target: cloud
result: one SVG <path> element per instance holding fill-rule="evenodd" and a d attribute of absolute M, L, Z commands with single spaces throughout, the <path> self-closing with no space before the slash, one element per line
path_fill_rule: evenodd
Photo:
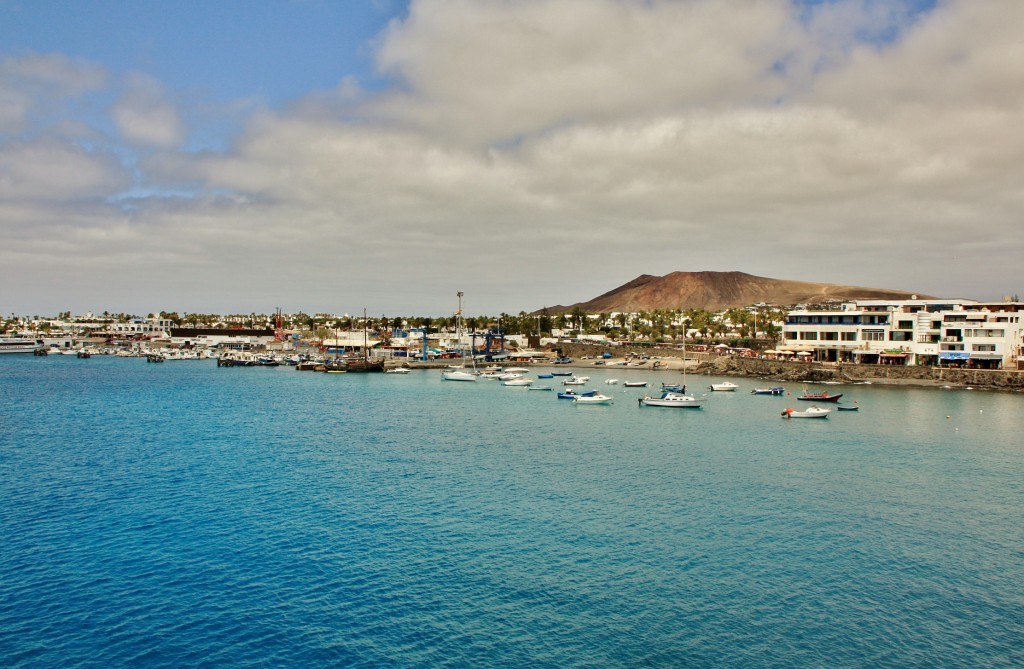
<path fill-rule="evenodd" d="M 102 88 L 108 77 L 106 70 L 95 64 L 70 58 L 60 54 L 49 54 L 6 58 L 0 61 L 0 133 L 13 133 L 27 129 L 31 115 L 51 111 L 66 100 L 75 98 Z"/>
<path fill-rule="evenodd" d="M 187 154 L 178 149 L 187 133 L 173 93 L 145 76 L 135 76 L 112 112 L 124 139 L 146 150 L 135 166 L 148 190 L 126 199 L 126 173 L 113 159 L 69 141 L 23 142 L 0 149 L 0 199 L 15 198 L 3 220 L 60 221 L 73 244 L 62 264 L 85 282 L 101 265 L 139 269 L 137 289 L 171 301 L 157 308 L 216 309 L 173 302 L 189 294 L 199 304 L 216 285 L 222 310 L 304 301 L 300 308 L 354 312 L 364 306 L 408 313 L 444 313 L 456 290 L 467 290 L 472 311 L 497 313 L 589 299 L 637 276 L 683 270 L 741 270 L 765 276 L 905 289 L 932 294 L 989 298 L 1021 291 L 1017 267 L 1024 245 L 1018 226 L 1023 204 L 1024 94 L 1020 41 L 1013 29 L 1024 17 L 1015 4 L 951 0 L 917 12 L 913 4 L 829 1 L 803 9 L 788 0 L 675 2 L 612 0 L 418 0 L 376 42 L 378 66 L 396 85 L 381 91 L 344 77 L 336 90 L 312 94 L 284 110 L 258 110 L 230 149 Z M 24 238 L 0 256 L 12 272 L 47 266 L 56 248 Z M 77 197 L 90 203 L 70 216 L 68 203 Z"/>
<path fill-rule="evenodd" d="M 167 94 L 163 86 L 153 78 L 135 72 L 127 78 L 124 93 L 111 110 L 111 114 L 121 135 L 131 144 L 166 148 L 170 148 L 180 144 L 185 138 L 185 127 L 176 108 L 166 99 Z"/>

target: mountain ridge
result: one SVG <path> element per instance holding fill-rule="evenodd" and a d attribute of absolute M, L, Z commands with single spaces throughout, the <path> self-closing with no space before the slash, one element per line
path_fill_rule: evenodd
<path fill-rule="evenodd" d="M 769 278 L 756 276 L 737 271 L 722 272 L 706 271 L 690 272 L 678 271 L 662 276 L 643 274 L 620 286 L 587 301 L 564 306 L 558 305 L 540 310 L 549 313 L 560 313 L 580 309 L 588 313 L 648 311 L 658 309 L 700 308 L 715 311 L 763 303 L 775 306 L 786 306 L 805 303 L 819 303 L 832 300 L 871 299 L 932 299 L 931 297 L 910 291 Z"/>

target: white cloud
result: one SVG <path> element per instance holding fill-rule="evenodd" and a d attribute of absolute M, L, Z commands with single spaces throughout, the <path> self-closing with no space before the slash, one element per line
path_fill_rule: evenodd
<path fill-rule="evenodd" d="M 170 148 L 180 144 L 185 138 L 185 128 L 177 110 L 166 98 L 167 94 L 163 86 L 153 79 L 143 74 L 136 73 L 128 77 L 125 92 L 111 110 L 111 114 L 122 136 L 130 143 L 165 148 Z"/>
<path fill-rule="evenodd" d="M 124 176 L 106 160 L 62 144 L 0 148 L 0 194 L 36 203 L 32 220 L 42 220 L 49 196 L 57 202 L 51 217 L 68 223 L 72 262 L 85 277 L 100 265 L 151 268 L 144 288 L 180 307 L 173 299 L 217 287 L 227 309 L 304 300 L 300 308 L 356 311 L 363 306 L 408 313 L 443 312 L 457 289 L 468 290 L 474 310 L 496 313 L 589 299 L 637 276 L 683 270 L 741 270 L 766 276 L 906 289 L 925 293 L 989 298 L 1021 290 L 1017 265 L 1024 252 L 1019 226 L 1024 180 L 1024 85 L 1017 27 L 1024 19 L 1016 4 L 960 0 L 913 18 L 884 3 L 825 3 L 802 19 L 789 1 L 738 2 L 419 0 L 379 38 L 378 62 L 402 87 L 374 94 L 350 79 L 328 94 L 315 94 L 278 113 L 259 112 L 230 152 L 193 155 L 157 150 L 138 163 L 148 185 L 200 193 L 194 198 L 144 197 L 121 209 L 98 205 L 86 215 L 67 217 L 66 198 L 124 189 Z M 122 133 L 131 142 L 158 149 L 178 146 L 186 133 L 169 91 L 139 76 L 114 110 Z M 54 248 L 23 241 L 0 259 L 23 272 L 53 255 Z M 858 44 L 863 34 L 887 38 Z M 182 283 L 166 289 L 167 274 Z"/>
<path fill-rule="evenodd" d="M 107 73 L 103 68 L 95 64 L 69 58 L 60 54 L 49 54 L 6 58 L 0 61 L 0 132 L 18 132 L 25 129 L 32 113 L 51 109 L 66 99 L 74 98 L 101 88 L 107 80 Z"/>

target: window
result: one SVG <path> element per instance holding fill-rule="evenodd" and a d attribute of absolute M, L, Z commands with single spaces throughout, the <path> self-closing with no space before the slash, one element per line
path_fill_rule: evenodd
<path fill-rule="evenodd" d="M 862 333 L 862 339 L 865 341 L 884 341 L 884 330 L 864 330 Z"/>

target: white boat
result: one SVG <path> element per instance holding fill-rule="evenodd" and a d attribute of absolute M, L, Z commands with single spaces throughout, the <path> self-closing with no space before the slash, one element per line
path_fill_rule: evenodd
<path fill-rule="evenodd" d="M 787 419 L 796 418 L 827 418 L 831 411 L 830 409 L 821 408 L 815 405 L 813 405 L 804 411 L 797 411 L 792 408 L 785 409 L 781 414 L 782 417 Z"/>
<path fill-rule="evenodd" d="M 645 381 L 627 381 L 622 384 L 626 387 L 647 387 L 649 382 Z"/>
<path fill-rule="evenodd" d="M 503 386 L 529 386 L 533 383 L 533 379 L 523 376 L 518 376 L 520 377 L 503 380 L 501 382 Z"/>
<path fill-rule="evenodd" d="M 608 379 L 604 382 L 608 385 L 615 385 L 619 383 L 618 379 Z"/>
<path fill-rule="evenodd" d="M 516 371 L 507 371 L 497 376 L 498 380 L 505 381 L 517 379 L 525 377 L 524 373 Z"/>
<path fill-rule="evenodd" d="M 715 391 L 735 391 L 738 387 L 737 385 L 729 381 L 718 383 L 714 383 L 709 386 L 710 390 Z"/>
<path fill-rule="evenodd" d="M 585 396 L 581 395 L 573 398 L 573 402 L 579 404 L 613 404 L 613 398 L 599 393 Z"/>
<path fill-rule="evenodd" d="M 703 397 L 699 399 L 693 396 L 671 391 L 665 391 L 658 397 L 645 396 L 638 399 L 638 406 L 645 406 L 683 408 L 692 408 L 697 409 L 702 408 L 704 401 Z"/>
<path fill-rule="evenodd" d="M 562 382 L 565 386 L 585 385 L 589 379 L 589 377 L 580 377 L 572 376 Z"/>
<path fill-rule="evenodd" d="M 512 373 L 525 374 L 530 372 L 530 370 L 526 368 L 514 367 L 504 369 L 505 373 Z"/>
<path fill-rule="evenodd" d="M 0 354 L 5 353 L 31 353 L 44 348 L 42 340 L 37 340 L 25 337 L 16 336 L 14 337 L 0 337 Z"/>
<path fill-rule="evenodd" d="M 454 370 L 442 372 L 442 380 L 451 381 L 473 382 L 477 381 L 478 376 L 474 373 L 462 370 L 456 369 Z"/>
<path fill-rule="evenodd" d="M 480 374 L 480 378 L 491 379 L 498 379 L 502 376 L 502 372 L 498 371 L 486 371 Z"/>
<path fill-rule="evenodd" d="M 411 369 L 406 367 L 395 367 L 384 370 L 386 374 L 406 374 L 410 373 Z"/>

